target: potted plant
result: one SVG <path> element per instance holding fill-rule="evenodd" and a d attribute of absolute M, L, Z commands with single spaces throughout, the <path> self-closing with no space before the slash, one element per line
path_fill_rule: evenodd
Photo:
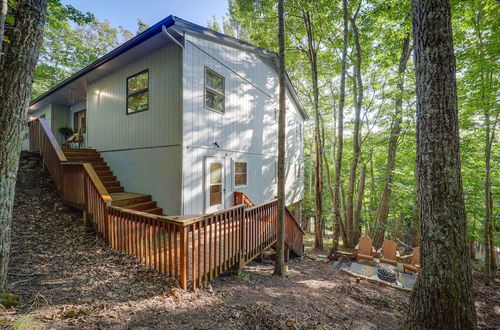
<path fill-rule="evenodd" d="M 58 129 L 58 132 L 63 136 L 64 140 L 64 145 L 67 145 L 67 141 L 68 137 L 69 137 L 73 134 L 73 130 L 69 127 L 67 126 L 63 126 Z"/>

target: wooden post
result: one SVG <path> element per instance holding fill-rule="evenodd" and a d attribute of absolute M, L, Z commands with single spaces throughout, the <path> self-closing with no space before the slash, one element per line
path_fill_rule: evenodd
<path fill-rule="evenodd" d="M 180 284 L 182 289 L 187 289 L 188 275 L 188 227 L 180 227 Z"/>
<path fill-rule="evenodd" d="M 88 198 L 88 194 L 87 179 L 85 176 L 83 182 L 84 188 L 84 196 L 83 215 L 83 222 L 86 227 L 90 227 L 90 220 L 88 212 L 88 205 L 89 203 Z"/>
<path fill-rule="evenodd" d="M 244 249 L 245 245 L 244 241 L 245 237 L 245 216 L 246 212 L 245 212 L 244 208 L 242 208 L 238 210 L 238 214 L 240 226 L 240 240 L 238 258 L 238 262 L 236 265 L 236 273 L 240 273 L 239 272 L 243 267 L 245 263 L 245 258 Z"/>
<path fill-rule="evenodd" d="M 302 202 L 301 200 L 293 204 L 294 207 L 293 214 L 294 217 L 301 226 L 302 224 Z"/>

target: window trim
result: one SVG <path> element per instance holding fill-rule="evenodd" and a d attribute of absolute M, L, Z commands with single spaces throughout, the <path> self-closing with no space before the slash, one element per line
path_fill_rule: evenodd
<path fill-rule="evenodd" d="M 295 120 L 295 131 L 296 141 L 301 142 L 303 141 L 303 125 L 299 120 Z M 299 133 L 301 134 L 296 134 Z"/>
<path fill-rule="evenodd" d="M 246 161 L 237 160 L 233 160 L 233 187 L 236 188 L 241 188 L 248 187 L 248 162 Z M 236 182 L 236 163 L 245 163 L 246 165 L 246 173 L 245 171 L 246 179 L 246 183 L 243 185 L 237 185 Z M 242 173 L 237 173 L 240 174 L 244 174 Z"/>
<path fill-rule="evenodd" d="M 225 90 L 225 77 L 212 69 L 206 66 L 204 66 L 204 77 L 203 100 L 204 108 L 211 111 L 224 115 L 226 113 L 225 110 L 225 103 L 226 99 Z M 223 97 L 223 110 L 222 112 L 216 109 L 210 108 L 212 107 L 207 106 L 206 99 L 206 95 L 207 89 L 211 92 Z M 207 71 L 209 71 L 215 75 L 220 77 L 221 79 L 222 77 L 222 87 L 223 93 L 221 93 L 208 86 L 207 85 L 206 81 L 207 77 Z"/>
<path fill-rule="evenodd" d="M 127 77 L 126 80 L 126 109 L 126 115 L 130 115 L 142 112 L 149 110 L 149 89 L 150 81 L 149 69 L 144 70 Z M 128 112 L 129 97 L 130 97 L 141 94 L 147 92 L 148 94 L 148 101 L 147 108 L 145 109 L 140 110 L 132 112 Z M 147 72 L 147 88 L 134 92 L 130 94 L 128 92 L 129 88 L 129 79 Z"/>

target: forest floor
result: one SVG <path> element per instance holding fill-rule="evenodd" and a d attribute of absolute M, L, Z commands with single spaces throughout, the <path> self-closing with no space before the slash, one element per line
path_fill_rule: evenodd
<path fill-rule="evenodd" d="M 289 274 L 284 279 L 272 276 L 272 261 L 249 264 L 239 277 L 227 272 L 203 288 L 194 292 L 179 290 L 172 279 L 148 269 L 131 256 L 112 250 L 82 225 L 81 214 L 63 205 L 55 188 L 47 173 L 39 174 L 40 164 L 35 157 L 23 155 L 18 177 L 12 234 L 12 251 L 9 272 L 10 291 L 19 297 L 19 305 L 0 312 L 0 328 L 28 329 L 135 328 L 220 329 L 290 328 L 341 329 L 395 328 L 400 325 L 409 301 L 409 294 L 395 289 L 358 281 L 354 278 L 335 270 L 330 263 L 306 258 L 293 260 L 288 264 Z M 480 328 L 493 328 L 500 324 L 500 285 L 498 281 L 486 288 L 479 279 L 479 273 L 475 272 L 475 294 Z"/>

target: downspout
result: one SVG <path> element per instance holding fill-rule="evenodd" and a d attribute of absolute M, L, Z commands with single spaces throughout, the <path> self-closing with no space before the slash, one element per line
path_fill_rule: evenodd
<path fill-rule="evenodd" d="M 162 27 L 162 29 L 163 33 L 170 39 L 176 43 L 182 50 L 184 50 L 184 46 L 168 32 L 168 31 L 164 24 Z"/>

